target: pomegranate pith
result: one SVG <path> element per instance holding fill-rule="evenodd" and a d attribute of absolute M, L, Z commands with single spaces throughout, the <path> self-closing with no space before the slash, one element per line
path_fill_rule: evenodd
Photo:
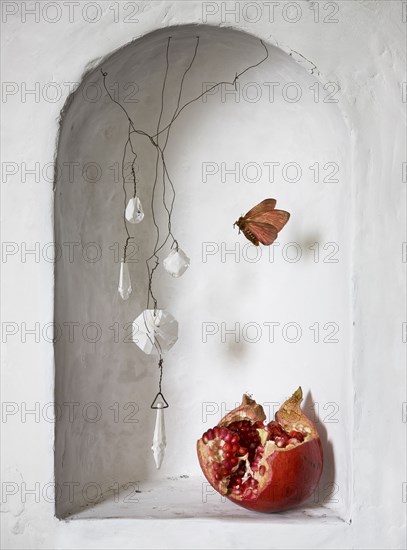
<path fill-rule="evenodd" d="M 206 431 L 197 443 L 197 451 L 202 470 L 209 483 L 220 493 L 239 505 L 249 509 L 264 512 L 279 512 L 296 506 L 311 496 L 317 485 L 321 476 L 323 459 L 322 448 L 316 428 L 301 410 L 302 392 L 300 387 L 280 408 L 273 421 L 265 424 L 266 417 L 262 407 L 247 395 L 243 396 L 242 404 L 222 418 L 218 425 Z"/>

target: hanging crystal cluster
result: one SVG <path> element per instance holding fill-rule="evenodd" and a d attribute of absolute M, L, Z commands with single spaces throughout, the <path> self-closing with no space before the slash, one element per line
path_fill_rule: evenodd
<path fill-rule="evenodd" d="M 145 310 L 134 320 L 132 336 L 133 340 L 143 352 L 149 355 L 156 355 L 160 357 L 159 365 L 161 370 L 160 374 L 159 391 L 151 407 L 156 410 L 156 418 L 152 444 L 152 452 L 157 469 L 160 469 L 165 455 L 166 443 L 164 411 L 168 404 L 161 392 L 162 366 L 162 355 L 171 349 L 178 339 L 178 322 L 168 311 L 154 308 Z M 163 261 L 163 267 L 169 274 L 175 278 L 182 276 L 190 265 L 190 260 L 183 250 L 178 247 L 178 243 L 174 241 L 175 246 Z M 129 267 L 125 259 L 128 239 L 125 246 L 124 257 L 121 262 L 120 269 L 118 292 L 123 300 L 127 300 L 130 296 L 132 289 Z M 139 223 L 145 218 L 140 198 L 135 194 L 128 202 L 124 213 L 126 221 L 133 224 Z"/>
<path fill-rule="evenodd" d="M 147 261 L 149 282 L 147 308 L 133 322 L 132 339 L 145 354 L 158 356 L 160 369 L 159 390 L 150 408 L 156 409 L 156 419 L 152 445 L 153 454 L 157 470 L 161 467 L 164 457 L 166 444 L 164 414 L 164 410 L 168 405 L 161 391 L 163 368 L 163 360 L 162 355 L 171 349 L 178 339 L 178 322 L 168 311 L 157 308 L 157 302 L 152 291 L 153 274 L 159 262 L 158 252 L 162 249 L 171 235 L 173 239 L 173 246 L 167 257 L 162 261 L 164 269 L 174 278 L 181 277 L 189 267 L 190 260 L 183 250 L 179 248 L 178 244 L 171 231 L 171 218 L 175 195 L 175 190 L 170 179 L 165 163 L 163 153 L 168 140 L 170 126 L 180 111 L 179 106 L 182 90 L 182 83 L 177 105 L 170 125 L 160 131 L 161 116 L 164 106 L 164 94 L 168 69 L 169 52 L 171 36 L 167 42 L 167 69 L 163 83 L 162 94 L 162 106 L 155 139 L 144 132 L 142 134 L 149 137 L 151 142 L 161 154 L 163 169 L 163 202 L 168 215 L 168 236 L 159 247 L 159 230 L 154 218 L 154 192 L 157 181 L 157 170 L 153 191 L 151 206 L 153 220 L 157 229 L 157 240 L 155 244 L 153 254 Z M 126 255 L 128 243 L 131 238 L 127 224 L 139 224 L 144 218 L 144 212 L 140 199 L 137 195 L 137 180 L 134 167 L 137 156 L 133 148 L 130 136 L 137 131 L 126 109 L 122 106 L 129 122 L 128 139 L 125 144 L 123 161 L 124 223 L 127 238 L 124 248 L 123 258 L 120 265 L 118 292 L 123 300 L 128 300 L 132 291 L 129 267 L 126 261 Z M 134 186 L 133 195 L 126 204 L 126 181 L 124 171 L 124 162 L 128 145 L 133 155 L 131 166 L 131 172 Z M 170 182 L 174 194 L 170 210 L 166 203 L 165 193 L 166 177 Z M 158 136 L 168 128 L 164 147 L 160 149 Z M 199 37 L 197 37 L 196 47 L 191 63 L 184 72 L 183 81 L 195 58 L 199 42 Z M 113 99 L 106 85 L 106 73 L 102 71 L 104 85 L 108 95 Z M 156 258 L 156 266 L 151 270 L 148 262 L 151 258 Z M 154 309 L 148 309 L 150 297 L 154 300 Z"/>
<path fill-rule="evenodd" d="M 178 339 L 178 322 L 167 310 L 155 309 L 146 309 L 133 321 L 132 339 L 142 351 L 149 355 L 156 355 L 160 357 L 159 365 L 160 371 L 159 391 L 151 407 L 156 410 L 156 418 L 152 444 L 152 451 L 157 470 L 161 467 L 165 455 L 166 443 L 164 409 L 169 406 L 161 392 L 162 366 L 162 355 L 171 349 Z M 175 278 L 182 276 L 190 265 L 190 260 L 183 250 L 179 248 L 178 243 L 174 241 L 175 246 L 163 261 L 163 267 L 169 274 Z M 118 292 L 123 300 L 127 300 L 130 296 L 132 289 L 128 264 L 125 260 L 127 241 L 126 241 L 124 257 L 120 265 L 120 270 Z M 140 199 L 135 195 L 128 202 L 125 211 L 125 218 L 129 223 L 136 224 L 143 220 L 144 214 Z"/>

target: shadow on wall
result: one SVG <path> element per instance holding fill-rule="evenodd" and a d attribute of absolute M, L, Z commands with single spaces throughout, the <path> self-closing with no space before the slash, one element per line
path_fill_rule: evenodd
<path fill-rule="evenodd" d="M 311 390 L 307 394 L 302 407 L 305 413 L 315 424 L 321 441 L 323 452 L 323 469 L 318 489 L 313 497 L 314 501 L 322 504 L 326 504 L 330 502 L 335 502 L 338 489 L 336 482 L 335 461 L 333 446 L 332 442 L 328 439 L 328 432 L 319 415 L 315 411 L 315 403 L 313 400 Z M 310 415 L 312 410 L 314 412 L 314 416 Z"/>

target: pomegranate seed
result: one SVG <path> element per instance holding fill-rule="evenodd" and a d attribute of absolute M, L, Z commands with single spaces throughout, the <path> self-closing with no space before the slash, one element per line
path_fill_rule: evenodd
<path fill-rule="evenodd" d="M 226 442 L 223 448 L 224 450 L 224 451 L 228 452 L 232 451 L 232 443 L 228 442 Z"/>
<path fill-rule="evenodd" d="M 207 444 L 209 440 L 208 437 L 207 433 L 205 432 L 202 437 L 203 442 L 206 444 Z"/>
<path fill-rule="evenodd" d="M 232 446 L 232 450 L 234 453 L 238 452 L 239 449 L 239 445 L 236 443 L 235 442 Z"/>
<path fill-rule="evenodd" d="M 291 430 L 289 433 L 290 437 L 292 438 L 296 438 L 299 442 L 303 442 L 304 441 L 304 437 L 302 433 L 298 431 L 294 430 Z"/>
<path fill-rule="evenodd" d="M 234 434 L 231 439 L 232 440 L 230 440 L 233 444 L 238 442 L 239 438 L 239 436 L 235 434 Z"/>
<path fill-rule="evenodd" d="M 267 426 L 267 430 L 269 434 L 269 439 L 274 440 L 275 440 L 275 437 L 286 437 L 287 435 L 285 431 L 283 429 L 276 421 L 271 421 Z"/>
<path fill-rule="evenodd" d="M 223 426 L 220 430 L 220 437 L 224 440 L 228 433 L 228 430 L 225 428 Z"/>
<path fill-rule="evenodd" d="M 221 466 L 220 463 L 216 462 L 214 462 L 213 464 L 213 468 L 216 472 L 217 471 L 219 470 Z"/>
<path fill-rule="evenodd" d="M 261 476 L 265 476 L 264 475 L 266 471 L 266 469 L 264 465 L 261 465 L 259 469 L 259 473 Z"/>
<path fill-rule="evenodd" d="M 234 457 L 232 459 L 231 457 L 230 463 L 232 467 L 235 467 L 238 463 L 239 462 L 238 458 Z"/>
<path fill-rule="evenodd" d="M 215 436 L 214 433 L 215 432 L 211 429 L 209 429 L 206 433 L 208 440 L 213 440 Z"/>
<path fill-rule="evenodd" d="M 240 456 L 241 456 L 245 455 L 247 451 L 246 450 L 244 447 L 239 447 L 237 451 L 235 452 Z"/>
<path fill-rule="evenodd" d="M 215 476 L 214 475 L 216 481 L 220 481 L 222 479 L 222 475 L 220 473 L 216 473 Z"/>
<path fill-rule="evenodd" d="M 228 431 L 227 432 L 224 438 L 224 439 L 226 442 L 230 442 L 233 441 L 233 438 L 238 436 L 234 436 L 232 432 Z"/>
<path fill-rule="evenodd" d="M 220 433 L 220 428 L 216 426 L 213 430 L 215 437 L 219 437 Z"/>
<path fill-rule="evenodd" d="M 287 444 L 287 439 L 284 437 L 276 437 L 275 440 L 276 445 L 280 448 L 285 448 Z"/>
<path fill-rule="evenodd" d="M 240 485 L 242 483 L 242 479 L 241 477 L 237 477 L 235 480 L 236 485 Z"/>

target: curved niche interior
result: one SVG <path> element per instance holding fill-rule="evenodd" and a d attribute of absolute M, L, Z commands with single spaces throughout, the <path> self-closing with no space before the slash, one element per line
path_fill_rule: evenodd
<path fill-rule="evenodd" d="M 133 291 L 127 302 L 118 296 L 119 260 L 125 236 L 123 224 L 123 194 L 120 166 L 128 129 L 125 115 L 104 93 L 100 66 L 108 73 L 107 82 L 112 94 L 123 102 L 138 127 L 153 134 L 159 116 L 167 37 L 172 36 L 163 121 L 169 122 L 176 104 L 180 77 L 192 58 L 197 34 L 201 38 L 196 60 L 185 81 L 182 103 L 200 94 L 211 83 L 234 80 L 235 74 L 263 58 L 264 50 L 258 38 L 226 28 L 187 26 L 158 30 L 123 47 L 86 74 L 62 113 L 57 159 L 59 169 L 55 192 L 55 237 L 66 252 L 56 263 L 55 321 L 60 330 L 55 342 L 56 400 L 63 413 L 56 424 L 55 473 L 58 486 L 57 511 L 58 517 L 186 517 L 225 516 L 253 519 L 254 515 L 223 500 L 205 484 L 196 458 L 195 443 L 199 436 L 239 401 L 243 392 L 248 391 L 270 412 L 301 384 L 306 395 L 305 410 L 317 419 L 325 452 L 325 468 L 319 491 L 311 503 L 287 515 L 301 518 L 305 508 L 314 516 L 346 517 L 349 504 L 351 437 L 348 430 L 351 400 L 350 306 L 351 302 L 350 239 L 350 156 L 348 131 L 331 90 L 324 89 L 315 73 L 283 51 L 270 45 L 268 61 L 240 77 L 237 88 L 223 85 L 185 109 L 174 124 L 166 151 L 167 165 L 176 189 L 173 223 L 174 234 L 191 259 L 191 268 L 178 280 L 158 268 L 154 288 L 161 307 L 168 309 L 179 322 L 179 340 L 165 358 L 163 390 L 170 406 L 166 413 L 167 451 L 163 467 L 157 472 L 150 450 L 155 417 L 150 405 L 158 387 L 157 359 L 143 354 L 130 340 L 130 324 L 145 307 L 147 295 L 146 257 L 151 254 L 156 234 L 150 210 L 156 151 L 143 136 L 134 140 L 139 194 L 147 212 L 142 223 L 135 226 L 130 268 Z M 274 247 L 255 249 L 232 226 L 236 218 L 265 197 L 276 197 L 279 206 L 290 211 L 291 218 Z M 164 228 L 167 218 L 160 204 L 162 186 L 157 188 L 157 221 Z"/>

